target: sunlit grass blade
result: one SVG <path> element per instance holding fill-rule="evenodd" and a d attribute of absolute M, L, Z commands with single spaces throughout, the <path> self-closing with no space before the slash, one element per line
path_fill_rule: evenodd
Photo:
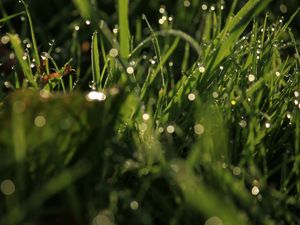
<path fill-rule="evenodd" d="M 32 86 L 37 87 L 37 83 L 35 82 L 34 77 L 31 71 L 30 65 L 28 64 L 26 60 L 23 60 L 24 51 L 21 44 L 21 41 L 18 35 L 16 34 L 9 34 L 10 41 L 13 49 L 14 49 L 16 57 L 17 57 L 18 61 L 20 64 L 23 72 L 25 76 L 28 80 Z"/>
<path fill-rule="evenodd" d="M 25 2 L 24 0 L 21 0 L 25 8 L 26 14 L 28 19 L 29 25 L 31 36 L 33 47 L 34 53 L 34 57 L 36 61 L 37 71 L 39 74 L 40 72 L 40 65 L 41 67 L 39 52 L 38 54 L 38 49 L 35 34 L 34 29 L 30 12 L 28 6 Z"/>
<path fill-rule="evenodd" d="M 128 8 L 129 4 L 128 0 L 118 0 L 118 8 L 119 28 L 119 32 L 120 52 L 120 56 L 123 58 L 127 58 L 129 57 L 130 49 L 130 35 L 128 17 Z"/>
<path fill-rule="evenodd" d="M 96 86 L 97 89 L 98 87 L 102 88 L 101 84 L 100 83 L 99 84 L 101 75 L 100 72 L 100 61 L 99 57 L 98 40 L 98 33 L 96 32 L 94 32 L 92 38 L 91 56 L 92 65 L 92 69 L 93 81 Z"/>

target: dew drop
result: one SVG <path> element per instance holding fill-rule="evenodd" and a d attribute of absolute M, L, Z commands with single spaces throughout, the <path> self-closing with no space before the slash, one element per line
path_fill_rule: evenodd
<path fill-rule="evenodd" d="M 250 82 L 251 82 L 255 81 L 256 77 L 255 79 L 255 75 L 251 74 L 248 76 L 249 83 Z"/>
<path fill-rule="evenodd" d="M 175 127 L 173 125 L 169 125 L 169 127 L 168 125 L 166 129 L 169 134 L 171 134 L 175 132 Z"/>
<path fill-rule="evenodd" d="M 199 72 L 202 73 L 206 72 L 205 71 L 205 67 L 201 66 L 199 68 Z"/>
<path fill-rule="evenodd" d="M 270 128 L 271 125 L 268 121 L 267 123 L 266 121 L 265 126 L 267 129 Z"/>
<path fill-rule="evenodd" d="M 257 186 L 253 186 L 251 190 L 251 194 L 255 196 L 257 196 L 258 195 L 260 191 L 258 187 Z"/>
<path fill-rule="evenodd" d="M 139 203 L 136 201 L 132 201 L 130 204 L 130 208 L 133 210 L 137 210 L 139 207 Z"/>
<path fill-rule="evenodd" d="M 131 75 L 132 74 L 134 73 L 134 68 L 132 66 L 128 66 L 130 67 L 127 67 L 126 72 Z"/>
<path fill-rule="evenodd" d="M 7 180 L 3 180 L 1 183 L 0 187 L 1 191 L 3 194 L 8 196 L 13 194 L 15 191 L 15 185 L 13 181 L 9 179 L 5 179 Z"/>
<path fill-rule="evenodd" d="M 205 130 L 204 126 L 200 124 L 196 124 L 194 127 L 194 132 L 198 135 L 202 135 L 203 134 Z"/>
<path fill-rule="evenodd" d="M 214 217 L 210 217 L 205 223 L 205 225 L 223 225 L 223 224 L 222 220 L 218 217 L 216 216 L 212 216 Z"/>
<path fill-rule="evenodd" d="M 194 93 L 190 93 L 189 95 L 188 93 L 188 100 L 190 101 L 194 101 L 196 99 L 196 95 Z"/>
<path fill-rule="evenodd" d="M 38 116 L 34 119 L 34 123 L 36 127 L 41 128 L 45 126 L 46 122 L 46 120 L 44 116 L 40 115 Z"/>
<path fill-rule="evenodd" d="M 89 26 L 91 23 L 91 21 L 90 20 L 86 20 L 85 23 L 85 24 Z"/>
<path fill-rule="evenodd" d="M 109 51 L 109 55 L 114 58 L 118 56 L 118 50 L 114 48 L 113 48 Z"/>
<path fill-rule="evenodd" d="M 202 4 L 201 8 L 203 8 L 201 9 L 205 11 L 209 8 L 208 7 L 206 4 Z"/>
<path fill-rule="evenodd" d="M 75 25 L 74 29 L 76 30 L 74 31 L 79 31 L 80 30 L 80 26 L 79 25 Z"/>
<path fill-rule="evenodd" d="M 184 3 L 184 7 L 190 7 L 191 4 L 189 0 L 184 0 L 183 5 Z"/>
<path fill-rule="evenodd" d="M 218 98 L 219 96 L 218 92 L 213 92 L 212 94 L 213 98 Z"/>
<path fill-rule="evenodd" d="M 295 97 L 299 97 L 300 95 L 298 91 L 294 91 L 294 95 Z"/>
<path fill-rule="evenodd" d="M 102 92 L 92 91 L 88 93 L 86 97 L 87 100 L 90 101 L 104 101 L 106 99 L 106 95 Z"/>
<path fill-rule="evenodd" d="M 144 121 L 145 120 L 146 121 L 150 119 L 150 115 L 146 113 L 144 113 L 142 117 Z"/>
<path fill-rule="evenodd" d="M 8 35 L 5 35 L 1 37 L 1 43 L 4 45 L 6 45 L 10 40 Z"/>
<path fill-rule="evenodd" d="M 239 125 L 243 128 L 245 128 L 247 126 L 247 122 L 245 120 L 241 120 L 239 123 Z"/>

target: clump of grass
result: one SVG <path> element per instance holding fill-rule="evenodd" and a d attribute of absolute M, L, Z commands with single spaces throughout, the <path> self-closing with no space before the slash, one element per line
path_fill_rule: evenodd
<path fill-rule="evenodd" d="M 0 223 L 9 225 L 29 223 L 38 224 L 56 221 L 66 224 L 191 224 L 195 223 L 210 224 L 298 224 L 299 201 L 300 99 L 298 40 L 290 28 L 291 21 L 298 15 L 299 9 L 287 20 L 274 20 L 271 14 L 261 14 L 270 2 L 250 0 L 238 9 L 238 0 L 227 6 L 229 10 L 226 15 L 222 1 L 209 7 L 199 1 L 185 1 L 185 8 L 181 10 L 177 17 L 191 22 L 185 33 L 180 26 L 181 22 L 169 15 L 166 7 L 159 8 L 159 25 L 151 24 L 149 15 L 138 16 L 136 23 L 129 18 L 135 13 L 129 10 L 139 1 L 118 1 L 115 21 L 119 24 L 112 29 L 109 18 L 95 2 L 74 0 L 72 7 L 75 13 L 67 29 L 70 37 L 63 43 L 70 53 L 64 55 L 55 42 L 39 45 L 38 37 L 42 35 L 35 28 L 34 11 L 29 4 L 22 1 L 29 27 L 22 23 L 26 30 L 18 35 L 12 32 L 7 35 L 17 61 L 9 77 L 3 82 L 7 90 L 1 94 L 0 117 L 2 127 L 0 131 L 1 183 Z M 24 13 L 17 11 L 0 19 L 4 24 Z M 56 23 L 55 18 L 48 23 Z"/>

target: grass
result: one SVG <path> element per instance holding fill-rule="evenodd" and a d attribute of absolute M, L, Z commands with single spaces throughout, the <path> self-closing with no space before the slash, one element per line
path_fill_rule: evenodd
<path fill-rule="evenodd" d="M 256 224 L 268 225 L 282 224 L 299 225 L 300 197 L 300 115 L 299 34 L 292 23 L 299 18 L 299 8 L 294 11 L 289 18 L 277 18 L 276 12 L 266 12 L 272 1 L 234 1 L 230 4 L 219 1 L 210 5 L 198 0 L 173 3 L 167 7 L 154 3 L 143 3 L 139 0 L 115 1 L 116 12 L 110 14 L 112 5 L 104 2 L 75 0 L 62 7 L 61 1 L 52 1 L 57 14 L 50 17 L 40 15 L 38 2 L 0 3 L 2 28 L 0 48 L 4 49 L 1 61 L 0 119 L 1 123 L 0 136 L 0 224 L 10 225 L 25 224 L 91 224 L 95 225 L 114 224 L 203 224 L 207 225 Z M 156 15 L 151 11 L 151 7 L 155 7 Z M 8 4 L 14 5 L 8 12 Z M 149 4 L 148 11 L 144 5 Z"/>

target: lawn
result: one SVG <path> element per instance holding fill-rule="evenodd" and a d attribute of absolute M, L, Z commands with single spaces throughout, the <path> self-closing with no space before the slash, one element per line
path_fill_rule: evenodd
<path fill-rule="evenodd" d="M 300 34 L 300 4 L 298 0 L 282 1 L 270 0 L 216 1 L 186 0 L 145 1 L 139 0 L 42 0 L 0 0 L 0 225 L 171 225 L 192 224 L 217 225 L 300 225 L 300 58 L 299 54 Z"/>

